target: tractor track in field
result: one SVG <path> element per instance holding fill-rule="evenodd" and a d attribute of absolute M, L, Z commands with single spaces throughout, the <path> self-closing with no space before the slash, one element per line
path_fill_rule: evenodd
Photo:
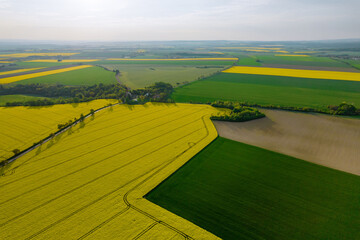
<path fill-rule="evenodd" d="M 150 173 L 156 169 L 160 167 L 163 169 L 165 167 L 161 167 L 165 163 L 162 163 L 129 181 L 116 188 L 85 205 L 53 223 L 47 226 L 36 233 L 24 239 L 31 239 L 37 236 L 51 228 L 60 223 L 91 206 L 103 199 L 118 191 L 128 185 L 134 182 Z M 193 130 L 192 132 L 181 137 L 161 147 L 156 149 L 151 152 L 144 155 L 126 164 L 128 165 L 137 161 L 151 154 L 184 138 L 202 129 Z M 54 201 L 60 197 L 57 197 L 36 208 L 28 211 L 21 215 L 19 215 L 15 218 L 12 219 L 7 222 L 0 225 L 0 227 L 7 224 L 11 221 L 13 221 L 39 208 L 48 204 L 49 203 Z M 110 172 L 106 173 L 107 175 L 116 171 L 125 166 L 121 166 L 120 168 L 114 169 Z M 127 211 L 132 205 L 125 207 L 126 210 L 120 211 L 123 213 Z M 167 166 L 176 159 L 179 155 L 173 160 L 168 162 L 165 166 Z M 99 179 L 94 179 L 90 181 L 92 182 L 98 180 Z M 82 186 L 80 187 L 86 186 L 89 182 Z M 104 177 L 105 173 L 104 175 L 97 178 Z M 133 191 L 136 188 L 132 188 Z M 66 195 L 63 194 L 61 197 Z M 159 170 L 155 172 L 156 174 Z M 147 180 L 150 178 L 148 176 Z M 74 189 L 70 191 L 75 191 Z M 150 175 L 153 176 L 154 174 Z M 144 183 L 144 181 L 141 182 Z"/>
<path fill-rule="evenodd" d="M 160 224 L 174 231 L 182 236 L 186 239 L 193 239 L 192 237 L 186 234 L 174 227 L 170 225 L 165 222 L 158 219 L 152 215 L 142 210 L 131 204 L 127 198 L 130 193 L 140 186 L 148 181 L 162 170 L 178 159 L 181 156 L 188 151 L 194 146 L 202 141 L 209 136 L 209 130 L 206 124 L 203 116 L 201 119 L 203 121 L 204 127 L 206 130 L 206 135 L 199 140 L 195 143 L 189 144 L 189 148 L 179 154 L 167 162 L 163 163 L 163 166 L 162 166 L 152 174 L 131 189 L 123 196 L 123 200 L 127 207 L 118 213 L 112 216 L 102 223 L 78 239 L 83 239 L 90 235 L 105 225 L 124 213 L 131 208 L 141 214 L 153 220 L 155 222 L 149 226 L 153 226 L 151 228 L 147 228 L 138 234 L 134 239 L 138 239 L 153 227 L 157 224 Z"/>
<path fill-rule="evenodd" d="M 84 239 L 130 209 L 132 209 L 154 221 L 152 224 L 138 234 L 134 239 L 138 239 L 140 238 L 158 224 L 162 225 L 180 235 L 186 239 L 194 239 L 180 230 L 161 220 L 143 210 L 140 209 L 130 203 L 127 198 L 130 193 L 142 185 L 147 182 L 189 150 L 194 146 L 204 140 L 209 134 L 209 130 L 204 119 L 205 115 L 191 122 L 176 128 L 169 132 L 165 133 L 165 135 L 197 121 L 201 119 L 204 125 L 204 127 L 193 131 L 175 140 L 140 157 L 98 177 L 71 190 L 45 202 L 1 224 L 0 227 L 1 227 L 34 211 L 62 197 L 104 177 L 141 159 L 190 135 L 205 128 L 207 134 L 195 143 L 189 144 L 189 147 L 175 157 L 154 167 L 148 171 L 105 194 L 69 214 L 28 237 L 25 239 L 31 239 L 45 232 L 49 229 L 84 210 L 128 185 L 138 180 L 152 172 L 154 172 L 128 191 L 123 197 L 123 200 L 126 205 L 126 207 L 106 220 L 90 231 L 79 238 L 80 239 Z M 164 134 L 161 135 L 131 147 L 114 155 L 107 157 L 105 160 L 120 154 L 124 152 L 163 136 Z M 33 189 L 4 202 L 7 202 L 45 186 L 38 187 L 40 188 Z M 63 133 L 78 123 L 76 122 L 70 126 L 57 133 L 54 137 Z M 45 184 L 48 185 L 69 175 L 68 174 Z M 186 115 L 180 118 L 185 118 L 193 114 L 203 111 L 204 110 L 200 110 Z M 37 146 L 32 147 L 34 148 L 29 149 L 24 153 L 21 156 L 35 149 Z M 170 122 L 166 122 L 155 127 L 162 126 Z M 0 187 L 10 184 L 21 179 L 5 184 Z M 75 171 L 78 172 L 85 169 L 83 168 Z M 96 112 L 103 110 L 104 108 L 96 110 Z M 52 138 L 42 143 L 43 144 L 52 139 Z M 96 164 L 101 162 L 105 159 L 102 160 L 95 163 Z M 48 169 L 44 169 L 40 171 L 45 171 Z M 171 121 L 171 122 L 179 119 L 179 118 Z M 140 133 L 133 135 L 134 137 Z M 92 164 L 84 168 L 92 166 Z M 81 157 L 82 155 L 76 157 Z M 52 168 L 56 166 L 51 166 Z"/>
<path fill-rule="evenodd" d="M 43 68 L 29 71 L 28 71 L 16 73 L 1 75 L 0 74 L 0 79 L 5 78 L 19 76 L 30 74 L 43 72 L 55 70 L 67 68 L 73 67 L 80 66 L 80 64 L 69 64 L 71 65 L 66 65 Z"/>
<path fill-rule="evenodd" d="M 7 164 L 6 162 L 5 166 L 31 151 L 37 148 L 50 141 L 54 138 L 63 133 L 67 131 L 79 123 L 80 123 L 80 119 L 74 122 L 70 125 L 56 132 L 53 136 L 43 139 L 38 143 L 24 150 L 18 154 L 14 156 L 7 159 Z M 96 113 L 100 111 L 111 107 L 116 105 L 120 105 L 122 103 L 117 103 L 115 104 L 114 104 L 100 108 L 94 111 L 94 113 Z M 91 114 L 89 114 L 84 117 L 84 119 L 91 117 Z M 0 177 L 2 177 L 6 176 L 4 172 Z"/>
<path fill-rule="evenodd" d="M 49 185 L 62 179 L 82 171 L 88 168 L 96 165 L 115 156 L 119 155 L 130 150 L 152 141 L 158 138 L 162 137 L 167 134 L 175 131 L 186 126 L 198 121 L 198 118 L 193 121 L 176 128 L 169 131 L 165 134 L 163 134 L 140 143 L 119 152 L 113 155 L 100 160 L 93 163 L 77 170 L 62 176 L 35 188 L 29 190 L 13 197 L 6 200 L 0 203 L 0 205 L 14 200 L 20 197 L 32 192 Z M 94 150 L 81 155 L 66 161 L 72 161 L 77 158 L 82 157 L 89 154 L 104 148 L 104 146 L 101 147 Z M 127 139 L 129 138 L 124 138 L 122 139 L 117 141 L 110 144 L 106 145 L 106 147 L 122 141 Z M 160 125 L 161 126 L 170 123 L 168 122 L 165 123 Z M 138 135 L 144 133 L 142 132 L 137 134 L 135 135 Z M 184 116 L 188 118 L 189 115 Z M 153 130 L 153 127 L 152 129 L 149 130 Z M 60 165 L 59 163 L 57 166 Z"/>
<path fill-rule="evenodd" d="M 73 161 L 73 160 L 84 156 L 97 151 L 104 148 L 104 147 L 108 147 L 120 142 L 126 140 L 130 137 L 133 137 L 141 134 L 147 131 L 153 130 L 153 129 L 158 127 L 165 126 L 164 125 L 177 120 L 183 118 L 182 116 L 181 118 L 175 119 L 158 125 L 153 128 L 128 136 L 106 145 L 104 145 L 93 150 L 76 156 L 46 168 L 33 173 L 25 176 L 20 179 L 14 180 L 10 182 L 0 185 L 0 188 L 13 183 L 16 182 L 20 181 L 24 179 L 48 170 L 68 162 Z M 82 146 L 89 143 L 93 141 L 92 139 L 91 141 L 77 145 L 67 149 L 49 155 L 41 159 L 49 158 L 48 157 L 64 152 L 65 152 L 70 149 L 73 149 L 77 147 Z M 98 161 L 85 167 L 83 169 L 90 167 L 97 164 L 101 162 L 102 161 Z M 132 147 L 134 148 L 148 142 L 149 141 L 145 141 L 145 142 L 138 144 Z M 202 111 L 204 110 L 199 110 L 201 111 L 194 112 L 188 115 L 183 116 L 185 117 L 189 117 L 188 116 Z M 121 154 L 125 151 L 120 151 L 122 152 L 120 152 L 116 154 Z M 134 127 L 138 127 L 139 125 L 140 124 L 133 126 Z M 12 173 L 10 174 L 12 174 L 16 171 L 12 171 Z M 150 121 L 148 121 L 144 123 L 148 123 Z M 8 176 L 10 175 L 6 175 L 4 176 Z M 120 132 L 124 130 L 119 131 Z M 165 115 L 168 116 L 170 115 Z M 192 123 L 195 121 L 191 122 Z M 131 149 L 126 149 L 129 150 Z"/>
<path fill-rule="evenodd" d="M 83 145 L 86 144 L 93 142 L 99 139 L 104 138 L 102 137 L 98 137 L 100 138 L 93 139 L 87 142 L 76 145 L 70 148 L 64 149 L 62 150 L 38 159 L 35 160 L 37 161 L 33 161 L 31 162 L 36 162 L 49 157 L 66 151 Z M 9 176 L 15 173 L 16 169 L 17 169 L 22 166 L 27 165 L 29 161 L 33 159 L 34 155 L 33 157 L 31 157 L 23 163 L 16 167 L 12 169 L 10 174 L 6 174 L 8 173 L 6 172 L 1 176 L 4 177 Z M 60 164 L 57 164 L 39 171 L 25 176 L 22 179 L 23 179 L 33 175 L 57 166 L 60 165 Z M 2 185 L 0 185 L 0 188 L 7 185 L 17 181 L 22 180 L 20 179 L 9 182 Z M 106 136 L 112 136 L 110 135 L 116 134 L 124 130 L 125 129 L 121 129 L 121 130 L 111 133 L 113 134 L 109 134 Z M 129 120 L 126 120 L 119 123 L 110 126 L 112 127 L 121 124 Z M 126 129 L 130 129 L 134 127 L 138 127 L 140 125 L 135 125 L 131 127 Z M 74 159 L 70 159 L 65 161 L 61 163 L 65 163 Z M 153 113 L 151 114 L 160 112 L 166 110 L 162 110 L 161 111 L 151 112 Z M 120 140 L 124 140 L 126 138 L 116 141 L 120 143 Z M 97 150 L 103 148 L 101 147 L 98 148 L 94 150 Z M 132 137 L 137 135 L 139 134 L 134 134 L 136 135 L 129 136 Z M 107 126 L 106 128 L 102 128 L 101 130 L 108 128 Z M 98 131 L 98 130 L 91 132 L 93 133 Z M 109 145 L 105 145 L 106 148 L 108 146 L 112 144 L 110 144 Z M 153 120 L 145 122 L 150 122 Z M 83 155 L 79 155 L 80 157 Z"/>
<path fill-rule="evenodd" d="M 12 218 L 6 222 L 0 224 L 0 228 L 1 227 L 21 217 L 34 211 L 39 208 L 44 206 L 54 201 L 59 198 L 64 196 L 89 184 L 116 171 L 133 163 L 167 146 L 172 144 L 177 141 L 182 139 L 184 136 L 180 138 L 165 145 L 160 147 L 155 150 L 140 157 L 108 172 L 77 187 L 67 192 L 66 192 L 55 198 L 51 199 L 44 203 L 38 206 L 23 213 Z M 2 202 L 1 204 L 14 200 L 19 197 L 31 192 L 48 185 L 62 179 L 63 178 L 81 171 L 89 167 L 120 154 L 129 150 L 130 149 L 126 149 L 122 151 L 121 152 L 96 162 L 93 164 L 87 166 L 53 180 L 38 187 L 25 192 L 21 194 Z M 191 124 L 199 120 L 200 119 L 196 119 L 196 120 L 176 128 L 169 132 L 172 132 L 190 124 Z M 163 136 L 164 134 L 146 141 L 147 142 L 153 141 L 153 140 Z M 145 143 L 146 142 L 144 142 L 130 148 L 134 148 L 141 145 Z M 199 131 L 199 129 L 196 130 L 192 132 L 191 133 L 191 134 L 197 131 Z"/>

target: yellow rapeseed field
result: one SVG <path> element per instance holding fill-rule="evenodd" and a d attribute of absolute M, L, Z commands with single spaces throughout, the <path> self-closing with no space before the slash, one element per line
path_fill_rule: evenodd
<path fill-rule="evenodd" d="M 274 50 L 274 51 L 278 50 L 282 50 L 283 48 L 266 47 L 216 47 L 216 49 L 242 49 L 247 50 L 251 49 L 256 50 Z"/>
<path fill-rule="evenodd" d="M 70 104 L 61 104 L 52 106 L 40 107 L 0 107 L 0 161 L 8 158 L 13 155 L 12 150 L 16 149 L 23 150 L 33 145 L 33 143 L 38 141 L 48 136 L 49 134 L 57 131 L 57 124 L 61 124 L 65 123 L 69 120 L 73 120 L 75 117 L 79 118 L 80 114 L 85 114 L 89 113 L 90 109 L 98 109 L 110 103 L 114 103 L 116 100 L 96 100 L 88 103 Z"/>
<path fill-rule="evenodd" d="M 0 178 L 0 206 L 1 210 L 0 227 L 0 239 L 139 239 L 218 239 L 216 236 L 144 199 L 143 196 L 216 138 L 217 132 L 209 118 L 211 114 L 218 111 L 210 106 L 204 105 L 150 103 L 143 105 L 118 105 L 95 114 L 94 118 L 87 118 L 84 123 L 76 126 L 41 147 L 20 158 L 3 170 L 4 176 Z"/>
<path fill-rule="evenodd" d="M 0 80 L 0 84 L 4 84 L 18 81 L 32 78 L 44 76 L 54 74 L 65 72 L 82 69 L 84 68 L 93 67 L 92 65 L 82 65 L 78 66 L 72 67 L 58 69 L 56 70 L 45 71 L 36 73 L 33 73 L 16 76 L 5 78 L 1 78 Z"/>
<path fill-rule="evenodd" d="M 115 61 L 119 60 L 124 61 L 186 61 L 203 60 L 228 60 L 235 61 L 239 59 L 237 58 L 186 58 L 168 59 L 139 59 L 121 58 L 110 58 L 105 60 Z"/>
<path fill-rule="evenodd" d="M 0 72 L 0 75 L 4 75 L 17 73 L 29 71 L 40 69 L 44 68 L 42 67 L 40 68 L 34 68 L 22 69 L 14 70 L 10 71 Z"/>
<path fill-rule="evenodd" d="M 295 57 L 293 56 L 297 57 L 295 56 L 300 57 L 309 57 L 309 55 L 305 55 L 295 54 L 275 54 L 275 56 L 280 56 L 291 57 Z"/>
<path fill-rule="evenodd" d="M 0 60 L 0 63 L 12 63 L 14 61 L 4 61 Z"/>
<path fill-rule="evenodd" d="M 223 71 L 223 72 L 228 73 L 250 74 L 265 75 L 286 76 L 290 77 L 309 78 L 321 79 L 340 80 L 356 81 L 360 81 L 360 73 L 348 72 L 329 71 L 311 70 L 290 69 L 278 68 L 254 67 L 249 67 L 235 66 Z"/>
<path fill-rule="evenodd" d="M 31 56 L 64 56 L 71 56 L 79 53 L 15 53 L 13 54 L 1 54 L 0 57 L 15 58 L 23 58 Z"/>
<path fill-rule="evenodd" d="M 280 53 L 290 53 L 288 51 L 282 50 L 278 50 L 273 52 Z"/>
<path fill-rule="evenodd" d="M 210 54 L 216 54 L 223 55 L 225 53 L 221 52 L 207 52 Z"/>
<path fill-rule="evenodd" d="M 78 62 L 91 62 L 98 61 L 101 59 L 67 59 L 65 60 L 59 61 L 61 62 L 70 63 L 75 62 L 73 63 Z M 60 62 L 56 59 L 38 59 L 40 60 L 36 60 L 24 61 L 27 62 L 49 62 L 53 63 L 56 62 Z"/>
<path fill-rule="evenodd" d="M 297 54 L 310 53 L 317 53 L 317 51 L 300 51 L 296 52 L 293 53 Z"/>

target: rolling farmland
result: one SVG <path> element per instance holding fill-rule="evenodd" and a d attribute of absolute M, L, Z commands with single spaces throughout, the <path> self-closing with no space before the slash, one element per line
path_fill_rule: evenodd
<path fill-rule="evenodd" d="M 119 105 L 103 110 L 50 141 L 43 146 L 23 156 L 4 169 L 4 176 L 0 178 L 1 195 L 0 238 L 5 239 L 118 239 L 148 238 L 185 239 L 219 239 L 210 233 L 146 200 L 142 197 L 217 137 L 217 133 L 209 118 L 210 114 L 220 111 L 209 106 L 201 105 L 148 103 L 148 104 L 131 106 Z"/>
<path fill-rule="evenodd" d="M 0 72 L 0 77 L 1 75 L 5 75 L 19 73 L 30 71 L 41 69 L 42 68 L 28 68 L 26 69 L 19 69 L 15 70 L 7 71 Z"/>
<path fill-rule="evenodd" d="M 42 77 L 55 74 L 62 73 L 70 71 L 84 69 L 84 68 L 93 67 L 90 65 L 80 65 L 82 66 L 77 66 L 65 68 L 58 69 L 54 70 L 38 72 L 36 73 L 24 74 L 16 76 L 8 77 L 4 78 L 0 78 L 0 84 L 4 84 L 9 83 L 16 82 L 24 80 L 37 78 L 38 77 Z M 29 82 L 34 81 L 32 80 Z"/>
<path fill-rule="evenodd" d="M 360 177 L 354 175 L 327 168 L 291 157 L 245 144 L 222 138 L 218 138 L 165 181 L 147 195 L 147 199 L 185 218 L 224 239 L 291 239 L 295 240 L 330 239 L 359 239 L 360 209 L 359 201 L 360 191 Z"/>
<path fill-rule="evenodd" d="M 229 73 L 249 74 L 262 75 L 280 76 L 293 77 L 305 78 L 320 79 L 343 80 L 352 81 L 360 81 L 360 73 L 345 72 L 329 71 L 310 70 L 290 69 L 277 68 L 255 67 L 250 67 L 234 66 L 222 72 Z"/>
<path fill-rule="evenodd" d="M 177 86 L 177 83 L 181 84 L 187 81 L 188 82 L 195 81 L 200 77 L 204 77 L 214 73 L 222 70 L 224 66 L 209 67 L 183 66 L 172 65 L 168 66 L 160 65 L 144 65 L 122 64 L 107 64 L 101 66 L 111 70 L 120 70 L 119 78 L 120 82 L 134 89 L 138 88 L 142 88 L 153 84 L 160 81 L 172 84 L 173 86 Z"/>
<path fill-rule="evenodd" d="M 1 161 L 13 156 L 12 150 L 17 148 L 21 151 L 33 145 L 33 143 L 38 141 L 57 131 L 57 125 L 62 124 L 74 119 L 75 117 L 79 118 L 80 114 L 88 114 L 91 109 L 98 109 L 110 103 L 114 103 L 114 100 L 97 100 L 87 103 L 79 103 L 39 107 L 0 107 L 0 123 L 1 121 L 0 130 L 0 153 Z"/>
<path fill-rule="evenodd" d="M 66 56 L 71 56 L 79 53 L 58 53 L 54 52 L 44 53 L 37 53 L 33 52 L 35 53 L 22 53 L 4 54 L 0 54 L 0 57 L 13 58 L 24 58 L 32 56 Z"/>
<path fill-rule="evenodd" d="M 351 67 L 346 64 L 327 57 L 320 57 L 312 56 L 308 57 L 298 56 L 284 56 L 264 55 L 256 55 L 259 60 L 263 63 L 263 65 L 269 64 L 290 65 L 306 66 L 319 67 L 338 67 L 349 68 Z"/>
<path fill-rule="evenodd" d="M 354 174 L 360 176 L 360 140 L 360 120 L 319 114 L 309 114 L 275 110 L 262 109 L 261 111 L 267 116 L 265 118 L 247 122 L 240 123 L 216 121 L 214 123 L 220 136 L 270 150 L 325 166 Z"/>
<path fill-rule="evenodd" d="M 325 108 L 329 105 L 337 105 L 344 101 L 360 106 L 360 81 L 331 80 L 274 76 L 270 76 L 250 74 L 222 73 L 205 79 L 200 80 L 176 89 L 173 94 L 174 100 L 178 102 L 187 102 L 204 103 L 218 100 L 241 101 L 266 105 L 271 104 L 283 106 L 312 107 Z"/>
<path fill-rule="evenodd" d="M 60 72 L 56 74 L 35 77 L 29 78 L 16 83 L 22 84 L 37 83 L 52 84 L 75 85 L 92 85 L 100 83 L 109 84 L 116 83 L 115 73 L 109 71 L 103 70 L 105 69 L 99 67 L 95 67 L 91 65 L 80 65 L 79 67 L 75 67 L 63 68 L 64 69 L 69 70 L 67 71 Z"/>

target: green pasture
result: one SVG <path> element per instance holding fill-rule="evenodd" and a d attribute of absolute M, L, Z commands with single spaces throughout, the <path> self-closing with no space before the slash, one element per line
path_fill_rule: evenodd
<path fill-rule="evenodd" d="M 107 65 L 101 65 L 111 70 L 119 70 L 120 74 L 119 78 L 121 83 L 134 89 L 138 88 L 142 88 L 151 85 L 156 82 L 164 82 L 172 84 L 173 86 L 177 86 L 185 82 L 189 82 L 197 80 L 198 78 L 208 76 L 223 69 L 223 66 L 196 67 L 192 66 L 180 66 L 172 65 L 168 66 L 160 65 L 144 65 L 122 64 L 111 64 Z"/>
<path fill-rule="evenodd" d="M 272 76 L 245 74 L 221 73 L 211 77 L 191 83 L 176 89 L 173 94 L 173 99 L 177 102 L 193 102 L 204 103 L 218 100 L 239 101 L 267 105 L 271 104 L 283 106 L 310 107 L 325 108 L 329 105 L 337 105 L 345 101 L 360 106 L 360 82 L 353 81 L 331 80 Z"/>
<path fill-rule="evenodd" d="M 148 194 L 145 198 L 211 232 L 223 239 L 241 239 L 312 240 L 337 240 L 360 239 L 360 177 L 314 164 L 285 155 L 222 138 L 217 139 L 161 184 Z"/>
<path fill-rule="evenodd" d="M 41 83 L 52 84 L 73 85 L 92 85 L 101 83 L 106 84 L 113 84 L 117 82 L 115 77 L 115 73 L 105 70 L 100 67 L 90 67 L 88 68 L 59 73 L 40 77 L 23 80 L 14 83 L 16 84 L 20 84 Z"/>

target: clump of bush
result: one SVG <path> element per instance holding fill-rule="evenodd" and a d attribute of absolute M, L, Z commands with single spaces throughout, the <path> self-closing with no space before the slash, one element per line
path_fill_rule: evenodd
<path fill-rule="evenodd" d="M 339 115 L 347 115 L 349 116 L 360 115 L 360 109 L 357 109 L 354 105 L 343 102 L 338 106 L 334 106 L 332 105 L 328 106 L 328 108 L 330 112 L 330 114 Z"/>
<path fill-rule="evenodd" d="M 250 107 L 242 106 L 238 103 L 229 102 L 225 101 L 225 102 L 221 101 L 217 101 L 210 104 L 214 107 L 227 108 L 231 110 L 230 112 L 219 115 L 215 115 L 211 116 L 211 119 L 214 120 L 222 121 L 241 122 L 248 121 L 265 117 L 265 114 L 264 114 L 257 109 L 255 108 Z"/>

